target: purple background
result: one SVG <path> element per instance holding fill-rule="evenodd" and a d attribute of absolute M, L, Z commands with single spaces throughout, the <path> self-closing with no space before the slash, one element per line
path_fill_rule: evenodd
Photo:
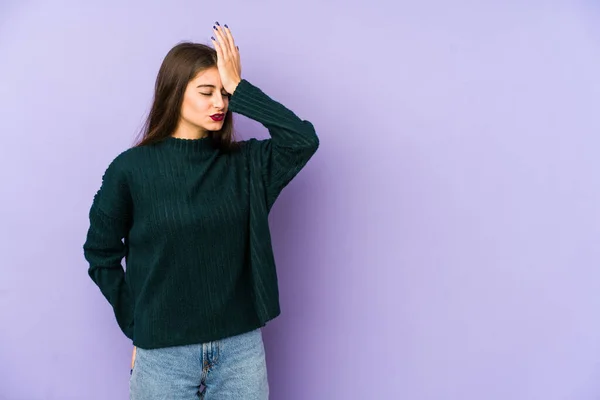
<path fill-rule="evenodd" d="M 0 400 L 127 399 L 131 344 L 119 330 L 108 304 L 88 276 L 82 252 L 89 207 L 107 162 L 131 144 L 148 109 L 157 70 L 169 47 L 184 39 L 209 43 L 213 21 L 230 24 L 242 52 L 243 76 L 316 125 L 321 141 L 320 151 L 280 197 L 270 217 L 280 278 L 283 315 L 264 329 L 273 399 L 550 400 L 598 399 L 600 395 L 600 110 L 600 5 L 593 1 L 330 1 L 139 1 L 121 5 L 116 1 L 26 1 L 0 4 L 0 191 Z M 266 129 L 251 120 L 237 117 L 241 137 L 266 137 Z"/>

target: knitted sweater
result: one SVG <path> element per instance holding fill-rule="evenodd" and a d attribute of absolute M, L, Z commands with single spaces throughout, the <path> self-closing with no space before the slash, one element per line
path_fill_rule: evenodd
<path fill-rule="evenodd" d="M 268 222 L 268 214 L 280 192 L 302 169 L 317 150 L 319 141 L 312 124 L 299 118 L 290 110 L 244 79 L 239 84 L 230 99 L 229 109 L 261 123 L 268 129 L 271 137 L 263 140 L 251 139 L 240 142 L 239 150 L 227 153 L 212 147 L 210 138 L 194 139 L 168 138 L 156 144 L 130 148 L 117 155 L 107 167 L 89 213 L 90 223 L 83 249 L 89 266 L 88 273 L 112 307 L 121 330 L 139 348 L 155 348 L 206 342 L 246 332 L 264 325 L 280 313 L 276 270 Z M 125 257 L 125 268 L 120 264 Z"/>

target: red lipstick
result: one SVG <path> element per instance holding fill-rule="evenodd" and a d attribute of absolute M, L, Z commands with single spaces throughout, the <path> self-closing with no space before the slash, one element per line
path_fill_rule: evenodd
<path fill-rule="evenodd" d="M 209 116 L 215 121 L 222 121 L 224 118 L 225 114 L 221 113 L 222 114 L 216 114 Z"/>

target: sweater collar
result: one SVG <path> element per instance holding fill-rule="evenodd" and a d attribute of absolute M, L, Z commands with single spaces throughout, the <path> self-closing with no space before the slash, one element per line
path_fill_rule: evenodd
<path fill-rule="evenodd" d="M 165 146 L 178 150 L 187 152 L 192 153 L 205 153 L 214 151 L 215 149 L 213 146 L 212 140 L 210 137 L 206 137 L 198 139 L 193 139 L 177 138 L 172 136 L 168 136 L 164 141 Z"/>

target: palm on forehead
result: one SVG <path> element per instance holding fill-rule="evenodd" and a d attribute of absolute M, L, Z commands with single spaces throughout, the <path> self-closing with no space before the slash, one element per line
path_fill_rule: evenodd
<path fill-rule="evenodd" d="M 226 24 L 222 28 L 218 22 L 213 27 L 213 31 L 216 37 L 211 37 L 217 53 L 217 65 L 223 86 L 227 92 L 232 93 L 241 79 L 241 66 L 239 49 L 236 45 L 231 31 Z"/>

